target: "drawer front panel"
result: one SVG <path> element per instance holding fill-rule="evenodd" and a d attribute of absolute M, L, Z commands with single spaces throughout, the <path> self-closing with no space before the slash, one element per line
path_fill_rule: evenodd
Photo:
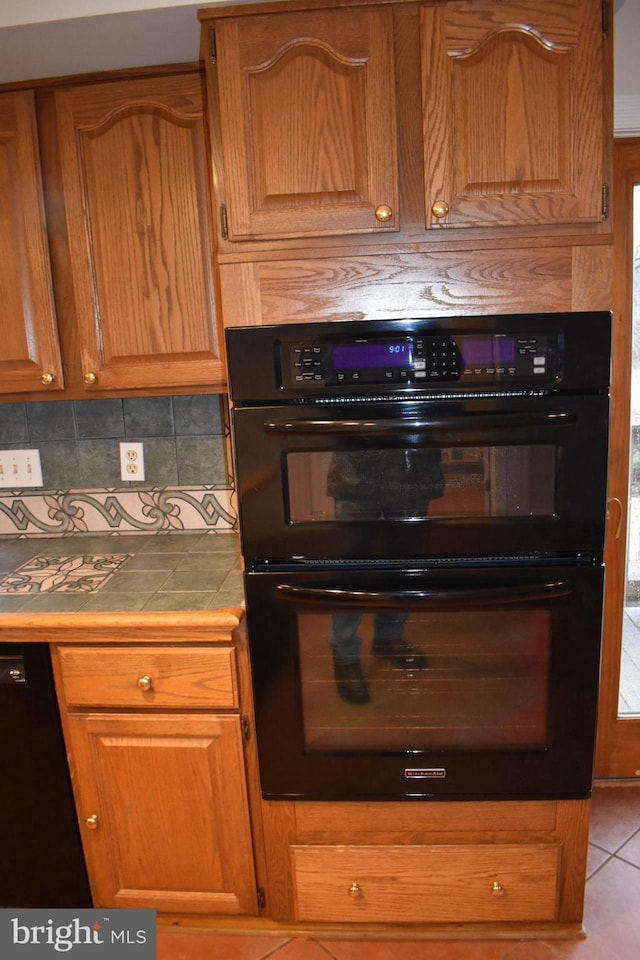
<path fill-rule="evenodd" d="M 238 688 L 234 647 L 227 645 L 204 647 L 166 647 L 146 645 L 142 647 L 60 647 L 58 652 L 64 695 L 68 706 L 149 707 L 216 709 L 238 708 Z"/>
<path fill-rule="evenodd" d="M 553 844 L 469 845 L 396 846 L 293 846 L 292 853 L 296 898 L 296 919 L 310 921 L 380 922 L 551 921 L 557 916 L 557 879 L 559 863 L 559 847 Z"/>

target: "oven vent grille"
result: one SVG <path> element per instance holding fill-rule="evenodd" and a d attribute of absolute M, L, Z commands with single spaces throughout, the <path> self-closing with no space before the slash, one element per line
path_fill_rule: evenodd
<path fill-rule="evenodd" d="M 292 401 L 297 404 L 336 404 L 340 405 L 355 403 L 392 402 L 475 399 L 486 399 L 512 397 L 533 397 L 550 396 L 552 391 L 546 390 L 498 390 L 494 391 L 463 391 L 438 393 L 434 392 L 425 393 L 379 394 L 348 396 L 320 396 L 297 398 Z"/>

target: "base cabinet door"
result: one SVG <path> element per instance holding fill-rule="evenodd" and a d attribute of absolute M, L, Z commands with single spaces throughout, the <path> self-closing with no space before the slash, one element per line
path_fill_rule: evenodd
<path fill-rule="evenodd" d="M 240 720 L 239 716 L 170 714 L 110 714 L 94 712 L 68 715 L 67 734 L 73 761 L 77 808 L 92 891 L 96 906 L 154 908 L 159 911 L 192 914 L 257 914 L 257 896 L 244 768 Z"/>

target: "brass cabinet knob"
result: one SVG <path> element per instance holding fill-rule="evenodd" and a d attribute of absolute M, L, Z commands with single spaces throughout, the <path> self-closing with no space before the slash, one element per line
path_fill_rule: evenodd
<path fill-rule="evenodd" d="M 55 378 L 54 374 L 48 372 L 42 373 L 41 380 L 42 384 L 46 386 L 50 385 L 54 382 Z"/>
<path fill-rule="evenodd" d="M 393 216 L 393 211 L 391 207 L 385 204 L 382 204 L 377 207 L 375 211 L 375 216 L 378 221 L 382 223 L 385 223 L 391 220 Z"/>
<path fill-rule="evenodd" d="M 137 685 L 139 689 L 145 692 L 152 691 L 153 687 L 153 681 L 151 675 L 142 675 L 137 681 Z"/>
<path fill-rule="evenodd" d="M 96 814 L 90 816 L 86 819 L 85 823 L 88 829 L 92 829 L 93 830 L 97 828 L 98 824 L 98 818 Z"/>
<path fill-rule="evenodd" d="M 447 202 L 442 200 L 438 200 L 432 205 L 431 209 L 432 215 L 438 219 L 445 218 L 449 213 L 449 206 Z"/>
<path fill-rule="evenodd" d="M 496 880 L 494 880 L 492 886 L 491 891 L 493 895 L 498 896 L 502 896 L 505 891 L 501 884 Z"/>
<path fill-rule="evenodd" d="M 362 895 L 362 891 L 357 882 L 358 881 L 353 881 L 350 886 L 348 890 L 349 895 L 354 898 L 358 897 Z"/>
<path fill-rule="evenodd" d="M 90 385 L 97 383 L 97 377 L 95 373 L 91 372 L 86 372 L 83 379 L 85 384 Z"/>

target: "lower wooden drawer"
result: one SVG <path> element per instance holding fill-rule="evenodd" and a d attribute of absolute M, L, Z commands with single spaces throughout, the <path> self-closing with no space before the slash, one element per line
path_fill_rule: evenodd
<path fill-rule="evenodd" d="M 466 845 L 394 846 L 307 845 L 291 847 L 296 901 L 296 919 L 311 921 L 382 922 L 551 921 L 557 917 L 557 889 L 560 847 L 554 844 L 470 844 Z"/>
<path fill-rule="evenodd" d="M 113 707 L 172 708 L 237 709 L 239 701 L 236 671 L 235 651 L 233 645 L 163 646 L 150 644 L 137 646 L 60 646 L 57 651 L 63 695 L 68 706 L 88 707 L 92 706 Z"/>

